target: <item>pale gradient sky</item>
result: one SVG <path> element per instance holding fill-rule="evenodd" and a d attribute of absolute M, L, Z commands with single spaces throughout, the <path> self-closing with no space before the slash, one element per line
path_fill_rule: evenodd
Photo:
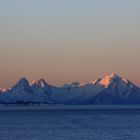
<path fill-rule="evenodd" d="M 107 74 L 114 72 L 130 80 L 140 86 L 140 0 L 1 0 L 0 3 L 0 87 L 9 87 L 15 83 L 19 78 L 25 76 L 29 78 L 29 80 L 43 78 L 51 84 L 60 85 L 74 81 L 79 81 L 83 83 L 90 82 Z"/>

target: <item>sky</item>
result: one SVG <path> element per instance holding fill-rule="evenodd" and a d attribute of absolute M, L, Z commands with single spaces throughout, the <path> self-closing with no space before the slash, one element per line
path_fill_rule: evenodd
<path fill-rule="evenodd" d="M 16 83 L 20 77 L 26 77 L 30 80 L 44 78 L 47 82 L 58 86 L 75 81 L 83 83 L 91 82 L 98 78 L 102 77 L 113 72 L 128 79 L 136 84 L 140 87 L 140 11 L 140 0 L 58 0 L 1 0 L 0 3 L 0 87 L 9 87 Z"/>

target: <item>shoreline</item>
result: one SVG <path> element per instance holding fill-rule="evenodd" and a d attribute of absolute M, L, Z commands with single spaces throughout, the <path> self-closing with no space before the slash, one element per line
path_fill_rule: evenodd
<path fill-rule="evenodd" d="M 60 111 L 58 110 L 140 110 L 140 105 L 66 105 L 55 104 L 51 105 L 0 105 L 0 111 L 15 111 L 13 110 L 18 111 L 22 110 L 20 111 L 28 110 L 30 111 L 41 110 L 39 111 L 44 110 L 48 111 L 46 110 L 50 111 L 49 110 L 51 111 L 56 110 Z"/>

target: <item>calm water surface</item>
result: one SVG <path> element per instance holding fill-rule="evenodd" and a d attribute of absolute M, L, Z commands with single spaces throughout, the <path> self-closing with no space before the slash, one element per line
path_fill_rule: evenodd
<path fill-rule="evenodd" d="M 52 111 L 0 111 L 0 140 L 133 140 L 140 140 L 140 110 L 121 110 L 117 111 L 111 110 L 95 110 L 97 111 L 89 110 L 71 110 L 67 111 L 65 110 L 57 111 Z"/>

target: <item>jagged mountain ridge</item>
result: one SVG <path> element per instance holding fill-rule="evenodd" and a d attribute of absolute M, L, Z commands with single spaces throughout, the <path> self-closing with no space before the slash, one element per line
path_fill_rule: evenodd
<path fill-rule="evenodd" d="M 30 84 L 26 78 L 22 78 L 18 81 L 16 85 L 9 89 L 0 90 L 0 102 L 1 104 L 10 103 L 14 104 L 18 103 L 32 103 L 61 104 L 77 104 L 77 105 L 81 104 L 85 105 L 90 104 L 140 104 L 140 88 L 135 85 L 129 81 L 115 74 L 104 76 L 106 77 L 102 79 L 101 78 L 91 83 L 87 84 L 84 85 L 77 82 L 73 82 L 72 84 L 66 84 L 62 87 L 57 87 L 50 85 L 44 80 L 42 79 L 38 81 L 33 80 Z"/>

